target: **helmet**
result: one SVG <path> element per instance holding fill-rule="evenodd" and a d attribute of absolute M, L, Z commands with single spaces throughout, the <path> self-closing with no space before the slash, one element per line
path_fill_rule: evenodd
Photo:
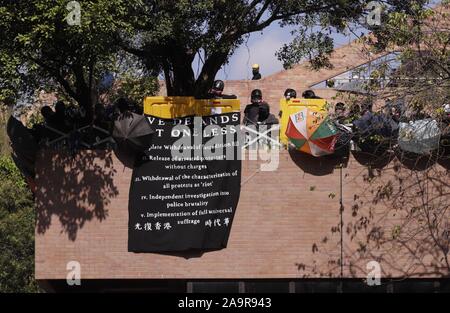
<path fill-rule="evenodd" d="M 57 101 L 55 104 L 55 112 L 59 114 L 63 114 L 64 116 L 65 106 L 65 105 L 63 101 Z"/>
<path fill-rule="evenodd" d="M 262 93 L 260 89 L 254 89 L 251 94 L 251 100 L 254 101 L 262 100 Z"/>
<path fill-rule="evenodd" d="M 252 67 L 252 69 L 259 69 L 260 68 L 259 64 L 253 64 Z"/>
<path fill-rule="evenodd" d="M 213 89 L 219 91 L 223 91 L 224 89 L 224 82 L 221 80 L 217 80 L 215 81 L 214 81 L 213 85 Z"/>
<path fill-rule="evenodd" d="M 123 113 L 128 110 L 130 106 L 128 100 L 122 97 L 118 99 L 115 104 L 117 108 L 118 108 L 121 113 Z"/>
<path fill-rule="evenodd" d="M 335 110 L 345 110 L 345 104 L 341 102 L 338 102 L 335 106 Z"/>
<path fill-rule="evenodd" d="M 443 108 L 444 106 L 444 112 L 448 114 L 450 114 L 450 104 L 444 104 Z"/>
<path fill-rule="evenodd" d="M 55 114 L 53 110 L 48 106 L 43 106 L 40 111 L 42 115 L 46 120 L 50 118 Z"/>
<path fill-rule="evenodd" d="M 307 91 L 303 92 L 302 97 L 305 99 L 315 99 L 316 97 L 315 93 L 311 90 L 305 90 Z"/>
<path fill-rule="evenodd" d="M 284 97 L 289 100 L 289 99 L 296 98 L 297 96 L 297 94 L 295 90 L 290 88 L 288 90 L 287 88 L 284 94 Z"/>

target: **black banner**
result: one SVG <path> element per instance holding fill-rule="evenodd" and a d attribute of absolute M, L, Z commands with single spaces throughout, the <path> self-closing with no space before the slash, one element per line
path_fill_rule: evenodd
<path fill-rule="evenodd" d="M 240 112 L 200 117 L 188 117 L 176 119 L 162 119 L 152 116 L 146 116 L 156 132 L 153 137 L 151 146 L 142 159 L 134 168 L 129 197 L 129 232 L 128 249 L 132 252 L 163 252 L 197 250 L 218 250 L 226 247 L 240 193 L 241 173 L 239 134 Z"/>

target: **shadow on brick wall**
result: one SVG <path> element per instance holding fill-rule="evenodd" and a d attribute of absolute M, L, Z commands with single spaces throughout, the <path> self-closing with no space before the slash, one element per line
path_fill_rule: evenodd
<path fill-rule="evenodd" d="M 346 167 L 348 163 L 348 156 L 344 155 L 331 155 L 320 157 L 315 157 L 301 152 L 293 149 L 289 149 L 289 154 L 293 162 L 301 169 L 306 173 L 316 176 L 325 176 L 333 173 L 335 169 L 342 166 Z"/>
<path fill-rule="evenodd" d="M 86 222 L 96 219 L 101 221 L 107 218 L 108 214 L 107 206 L 113 198 L 118 195 L 118 190 L 113 181 L 116 171 L 113 164 L 111 151 L 82 151 L 74 155 L 62 152 L 48 151 L 41 151 L 36 168 L 37 172 L 36 181 L 38 188 L 36 195 L 37 225 L 37 232 L 41 234 L 46 232 L 50 227 L 54 214 L 59 220 L 62 227 L 62 232 L 67 234 L 68 238 L 72 241 L 76 240 L 78 230 L 82 228 Z"/>
<path fill-rule="evenodd" d="M 403 152 L 400 150 L 396 152 L 396 156 L 402 165 L 409 169 L 413 171 L 424 171 L 429 169 L 437 163 L 438 157 L 435 155 L 418 155 L 416 154 Z"/>
<path fill-rule="evenodd" d="M 439 164 L 443 167 L 448 170 L 450 170 L 450 157 L 446 157 L 444 158 L 440 158 L 438 161 Z"/>
<path fill-rule="evenodd" d="M 448 170 L 450 170 L 450 139 L 448 139 L 448 141 L 445 145 L 441 145 L 441 149 L 442 148 L 439 152 L 439 154 L 438 163 L 443 167 Z"/>
<path fill-rule="evenodd" d="M 375 169 L 382 169 L 386 167 L 394 158 L 393 154 L 387 152 L 383 152 L 379 154 L 375 154 L 364 152 L 352 151 L 352 154 L 355 159 L 359 164 L 363 166 L 368 167 Z"/>

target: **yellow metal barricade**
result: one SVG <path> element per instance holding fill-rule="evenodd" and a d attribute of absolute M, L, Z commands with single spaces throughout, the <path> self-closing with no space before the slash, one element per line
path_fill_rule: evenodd
<path fill-rule="evenodd" d="M 222 114 L 239 111 L 240 109 L 240 100 L 236 99 L 196 99 L 193 97 L 166 97 L 160 96 L 158 97 L 148 97 L 144 99 L 144 112 L 146 115 L 150 115 L 165 119 L 186 117 L 189 116 L 205 116 L 218 114 Z"/>
<path fill-rule="evenodd" d="M 326 99 L 293 99 L 287 100 L 283 97 L 280 101 L 280 109 L 281 113 L 280 128 L 280 143 L 287 145 L 289 141 L 288 137 L 286 135 L 287 126 L 289 121 L 289 117 L 294 114 L 306 108 L 316 111 L 320 111 L 322 112 L 327 110 L 326 106 L 327 104 Z"/>
<path fill-rule="evenodd" d="M 212 99 L 208 100 L 198 100 L 198 108 L 197 115 L 207 116 L 217 114 L 222 114 L 240 111 L 240 100 L 236 99 Z"/>

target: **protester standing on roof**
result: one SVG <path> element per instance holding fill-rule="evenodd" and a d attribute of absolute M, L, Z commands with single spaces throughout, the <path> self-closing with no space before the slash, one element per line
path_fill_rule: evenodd
<path fill-rule="evenodd" d="M 260 80 L 262 77 L 260 73 L 260 68 L 258 64 L 253 64 L 252 69 L 252 73 L 253 75 L 252 80 Z"/>
<path fill-rule="evenodd" d="M 221 80 L 217 80 L 213 82 L 213 87 L 209 90 L 206 98 L 209 99 L 237 99 L 237 96 L 235 95 L 231 95 L 223 94 L 223 91 L 225 86 L 223 81 Z"/>

